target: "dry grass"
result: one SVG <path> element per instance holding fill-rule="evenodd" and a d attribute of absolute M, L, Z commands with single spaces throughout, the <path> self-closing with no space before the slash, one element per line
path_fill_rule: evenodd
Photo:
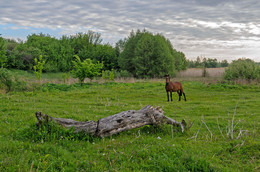
<path fill-rule="evenodd" d="M 202 77 L 203 75 L 203 73 L 204 69 L 202 68 L 190 68 L 184 71 L 180 71 L 177 75 L 177 77 L 185 78 L 198 77 Z M 221 78 L 223 75 L 225 71 L 225 68 L 206 68 L 206 76 L 208 77 Z"/>

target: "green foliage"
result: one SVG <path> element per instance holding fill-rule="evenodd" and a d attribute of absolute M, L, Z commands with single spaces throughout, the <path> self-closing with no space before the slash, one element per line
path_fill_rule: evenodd
<path fill-rule="evenodd" d="M 40 57 L 38 55 L 43 55 L 46 63 L 43 71 L 50 72 L 59 72 L 57 71 L 66 72 L 72 70 L 73 64 L 73 55 L 77 55 L 83 60 L 90 58 L 95 63 L 99 61 L 104 63 L 104 70 L 119 69 L 117 61 L 117 57 L 115 49 L 111 45 L 107 44 L 101 44 L 102 40 L 100 34 L 90 31 L 87 33 L 79 33 L 75 35 L 71 36 L 63 36 L 59 39 L 41 33 L 29 35 L 26 42 L 16 42 L 8 39 L 7 46 L 8 46 L 7 63 L 8 67 L 13 68 L 27 70 L 33 68 L 34 58 Z"/>
<path fill-rule="evenodd" d="M 124 41 L 120 40 L 117 44 L 117 52 L 121 52 L 118 61 L 119 67 L 120 65 L 121 70 L 125 70 L 129 72 L 136 77 L 140 78 L 149 77 L 160 77 L 166 75 L 164 74 L 169 74 L 174 75 L 177 66 L 177 70 L 186 68 L 186 60 L 184 54 L 175 50 L 172 46 L 169 40 L 168 40 L 163 36 L 159 34 L 154 35 L 146 30 L 142 31 L 137 30 L 136 34 L 132 31 L 129 37 Z"/>
<path fill-rule="evenodd" d="M 136 33 L 132 32 L 134 31 L 131 32 L 129 37 L 125 41 L 124 46 L 120 48 L 123 48 L 122 52 L 121 52 L 119 57 L 118 62 L 119 65 L 121 70 L 125 70 L 134 75 L 135 73 L 135 65 L 133 61 L 133 59 L 135 56 L 134 52 L 135 52 L 136 45 L 139 39 L 141 38 L 142 34 L 138 29 Z"/>
<path fill-rule="evenodd" d="M 185 54 L 181 52 L 175 51 L 173 51 L 173 52 L 175 59 L 175 66 L 176 70 L 180 71 L 181 70 L 185 70 L 187 68 L 188 62 L 185 57 Z"/>
<path fill-rule="evenodd" d="M 43 55 L 45 59 L 46 64 L 45 69 L 45 71 L 57 72 L 58 71 L 67 71 L 71 69 L 71 65 L 72 57 L 74 53 L 73 50 L 66 39 L 57 40 L 57 39 L 52 37 L 48 35 L 41 34 L 37 35 L 38 34 L 31 34 L 33 35 L 29 35 L 27 39 L 26 46 L 36 48 L 40 50 L 41 50 L 41 55 Z"/>
<path fill-rule="evenodd" d="M 63 82 L 65 83 L 69 80 L 70 76 L 70 73 L 63 73 L 62 76 Z"/>
<path fill-rule="evenodd" d="M 39 59 L 38 61 L 36 57 L 34 60 L 35 62 L 35 66 L 33 66 L 34 72 L 36 76 L 36 77 L 39 81 L 42 77 L 42 72 L 45 62 L 42 58 L 42 54 L 41 56 L 40 54 Z"/>
<path fill-rule="evenodd" d="M 109 77 L 109 71 L 105 70 L 103 70 L 102 73 L 102 79 L 107 80 Z"/>
<path fill-rule="evenodd" d="M 18 76 L 14 75 L 16 74 L 14 73 L 9 70 L 5 68 L 0 68 L 0 89 L 3 85 L 5 87 L 6 91 L 6 92 L 15 91 L 25 91 L 27 90 L 27 86 L 25 81 L 20 80 Z"/>
<path fill-rule="evenodd" d="M 126 70 L 120 70 L 118 71 L 114 71 L 114 74 L 116 78 L 126 78 L 133 77 L 133 75 L 129 72 Z"/>
<path fill-rule="evenodd" d="M 87 33 L 81 33 L 71 36 L 63 36 L 59 39 L 41 33 L 28 35 L 27 41 L 23 42 L 22 41 L 18 42 L 11 40 L 6 40 L 7 50 L 7 59 L 3 57 L 4 61 L 6 61 L 7 67 L 12 68 L 26 70 L 32 70 L 34 63 L 34 59 L 42 55 L 45 60 L 44 72 L 67 72 L 72 70 L 73 66 L 73 55 L 79 56 L 81 61 L 88 59 L 92 59 L 93 63 L 102 62 L 104 70 L 128 71 L 133 76 L 141 78 L 150 77 L 160 77 L 166 74 L 174 75 L 176 70 L 182 70 L 187 68 L 187 62 L 184 54 L 175 50 L 172 46 L 169 40 L 168 40 L 163 36 L 159 34 L 154 35 L 151 33 L 144 30 L 142 32 L 138 30 L 136 33 L 131 32 L 128 39 L 119 40 L 114 48 L 108 44 L 102 44 L 101 34 L 90 31 Z"/>
<path fill-rule="evenodd" d="M 113 82 L 114 78 L 114 69 L 112 69 L 109 73 L 109 80 L 112 80 Z"/>
<path fill-rule="evenodd" d="M 260 66 L 256 64 L 253 60 L 242 58 L 244 59 L 240 59 L 232 61 L 232 62 L 226 70 L 224 76 L 224 78 L 228 80 L 239 79 L 245 79 L 249 80 L 256 79 L 260 79 Z"/>
<path fill-rule="evenodd" d="M 229 64 L 227 60 L 223 60 L 221 61 L 219 66 L 222 67 L 228 67 Z"/>
<path fill-rule="evenodd" d="M 25 70 L 31 70 L 34 64 L 34 58 L 38 58 L 42 53 L 40 49 L 35 47 L 30 46 L 26 45 L 28 44 L 20 43 L 11 51 L 10 52 L 8 58 L 8 67 L 13 68 Z"/>
<path fill-rule="evenodd" d="M 75 60 L 73 61 L 74 67 L 72 71 L 73 76 L 76 78 L 78 78 L 80 83 L 82 84 L 83 83 L 85 78 L 88 78 L 92 80 L 95 77 L 100 75 L 100 72 L 103 67 L 103 63 L 99 63 L 99 62 L 96 64 L 92 63 L 92 60 L 90 59 L 85 59 L 82 63 L 81 61 L 79 57 L 80 56 L 75 55 Z"/>
<path fill-rule="evenodd" d="M 109 80 L 113 81 L 114 79 L 114 70 L 112 69 L 111 71 L 105 70 L 102 71 L 102 78 L 105 80 Z"/>
<path fill-rule="evenodd" d="M 104 45 L 99 45 L 95 46 L 95 47 L 92 54 L 92 58 L 94 62 L 100 61 L 98 62 L 103 62 L 104 66 L 104 70 L 107 70 L 118 69 L 118 64 L 116 55 L 116 51 L 115 50 L 111 45 L 106 44 Z"/>
<path fill-rule="evenodd" d="M 149 33 L 144 33 L 140 39 L 137 43 L 135 51 L 135 56 L 133 60 L 135 67 L 135 72 L 134 76 L 141 78 L 144 77 L 156 77 L 163 76 L 168 73 L 173 74 L 174 70 L 174 57 L 173 57 L 165 39 L 165 38 L 160 35 L 153 36 L 153 35 Z"/>
<path fill-rule="evenodd" d="M 213 58 L 197 57 L 197 59 L 193 61 L 194 60 L 189 60 L 187 61 L 189 69 L 190 68 L 205 68 L 203 67 L 209 68 L 226 67 L 229 65 L 227 61 L 228 60 L 223 60 L 219 62 L 218 62 L 216 58 L 212 59 Z"/>
<path fill-rule="evenodd" d="M 83 132 L 75 133 L 74 128 L 66 129 L 58 125 L 51 122 L 50 122 L 46 124 L 42 124 L 38 126 L 34 124 L 22 130 L 17 131 L 13 136 L 15 140 L 27 140 L 38 143 L 50 142 L 65 141 L 63 140 L 76 141 L 78 140 L 83 141 L 88 141 L 92 142 L 95 138 Z"/>
<path fill-rule="evenodd" d="M 2 84 L 5 84 L 3 85 L 7 88 L 7 92 L 11 91 L 13 85 L 13 81 L 12 79 L 13 77 L 9 70 L 6 69 L 2 67 L 0 69 L 0 80 Z"/>
<path fill-rule="evenodd" d="M 0 39 L 0 67 L 4 67 L 5 63 L 7 62 L 6 51 L 6 45 L 5 41 L 1 36 Z"/>

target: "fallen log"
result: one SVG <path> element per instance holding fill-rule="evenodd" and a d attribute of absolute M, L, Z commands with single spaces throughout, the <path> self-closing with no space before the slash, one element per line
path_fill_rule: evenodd
<path fill-rule="evenodd" d="M 36 117 L 38 121 L 37 125 L 45 124 L 51 121 L 60 125 L 68 129 L 74 127 L 76 133 L 82 131 L 86 133 L 94 136 L 103 137 L 109 136 L 125 131 L 132 129 L 141 127 L 145 125 L 153 125 L 168 124 L 173 125 L 180 128 L 183 133 L 186 126 L 185 120 L 182 120 L 182 122 L 178 122 L 168 117 L 164 116 L 164 113 L 160 107 L 154 108 L 148 104 L 147 106 L 137 111 L 133 110 L 124 111 L 114 115 L 99 119 L 97 122 L 93 121 L 89 121 L 83 122 L 75 121 L 71 119 L 55 118 L 40 112 L 36 112 Z"/>

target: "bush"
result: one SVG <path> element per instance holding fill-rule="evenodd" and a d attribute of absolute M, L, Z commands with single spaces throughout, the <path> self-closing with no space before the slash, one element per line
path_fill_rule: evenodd
<path fill-rule="evenodd" d="M 232 62 L 226 70 L 224 74 L 224 78 L 228 80 L 239 79 L 245 79 L 249 80 L 256 79 L 260 79 L 260 66 L 256 64 L 253 60 L 242 58 L 244 59 L 240 59 L 232 61 Z"/>
<path fill-rule="evenodd" d="M 105 80 L 109 80 L 113 81 L 114 79 L 114 70 L 112 69 L 111 71 L 107 70 L 103 70 L 102 73 L 102 78 Z"/>
<path fill-rule="evenodd" d="M 116 78 L 120 78 L 123 77 L 121 78 L 133 77 L 133 75 L 129 72 L 126 70 L 120 70 L 122 71 L 117 71 L 116 70 L 115 75 Z"/>
<path fill-rule="evenodd" d="M 7 60 L 6 53 L 6 47 L 4 39 L 1 37 L 0 38 L 0 67 L 3 67 L 5 64 Z"/>
<path fill-rule="evenodd" d="M 4 68 L 0 68 L 0 80 L 3 85 L 7 88 L 7 89 L 6 93 L 7 92 L 11 91 L 13 85 L 13 81 L 12 79 L 13 77 L 9 70 L 8 70 Z"/>
<path fill-rule="evenodd" d="M 94 64 L 91 59 L 85 59 L 82 63 L 80 59 L 77 55 L 73 56 L 76 58 L 75 61 L 72 61 L 74 65 L 74 69 L 72 71 L 73 77 L 78 78 L 80 83 L 82 84 L 83 83 L 85 78 L 88 78 L 92 80 L 95 77 L 99 75 L 100 75 L 100 71 L 103 67 L 103 63 L 100 63 Z"/>
<path fill-rule="evenodd" d="M 42 73 L 43 67 L 45 63 L 46 62 L 42 60 L 42 55 L 39 56 L 39 61 L 36 57 L 34 60 L 35 62 L 35 66 L 33 66 L 34 72 L 36 76 L 37 79 L 40 80 L 42 76 Z"/>
<path fill-rule="evenodd" d="M 13 74 L 8 70 L 5 68 L 0 68 L 0 87 L 2 86 L 6 87 L 6 92 L 15 91 L 13 90 L 19 91 L 23 91 L 28 90 L 27 86 L 25 81 L 22 81 L 18 79 L 18 77 Z"/>

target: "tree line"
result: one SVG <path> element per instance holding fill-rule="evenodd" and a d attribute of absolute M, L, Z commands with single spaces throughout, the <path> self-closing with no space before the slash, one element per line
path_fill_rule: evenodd
<path fill-rule="evenodd" d="M 39 58 L 41 55 L 45 62 L 43 72 L 67 72 L 73 70 L 73 62 L 76 56 L 82 61 L 89 59 L 94 63 L 103 63 L 103 67 L 102 70 L 121 72 L 123 74 L 141 78 L 148 77 L 159 77 L 168 74 L 174 75 L 176 71 L 186 69 L 188 64 L 184 53 L 177 51 L 172 45 L 170 41 L 160 34 L 153 34 L 146 30 L 141 31 L 137 30 L 136 32 L 132 31 L 128 37 L 120 40 L 113 46 L 109 44 L 103 44 L 102 41 L 101 34 L 91 31 L 84 33 L 77 33 L 76 35 L 64 36 L 58 39 L 47 34 L 32 34 L 28 36 L 26 41 L 17 41 L 10 39 L 5 39 L 0 36 L 0 65 L 3 67 L 24 70 L 32 70 L 35 63 L 35 58 Z"/>
<path fill-rule="evenodd" d="M 227 67 L 229 64 L 227 60 L 217 61 L 217 59 L 216 58 L 212 59 L 214 58 L 210 58 L 200 57 L 199 56 L 195 59 L 197 60 L 188 60 L 188 68 L 214 68 L 223 67 Z"/>

